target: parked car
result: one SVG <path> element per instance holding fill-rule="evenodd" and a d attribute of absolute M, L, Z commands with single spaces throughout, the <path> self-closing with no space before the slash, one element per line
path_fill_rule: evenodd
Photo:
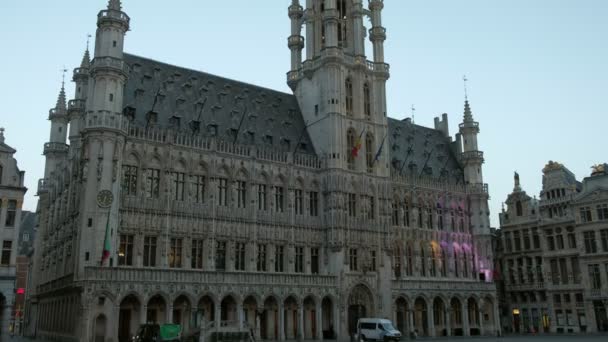
<path fill-rule="evenodd" d="M 174 324 L 165 324 L 161 325 L 155 324 L 142 324 L 139 328 L 137 334 L 133 338 L 133 342 L 163 342 L 168 341 L 173 342 L 177 342 L 181 341 L 181 326 Z"/>
<path fill-rule="evenodd" d="M 359 341 L 399 341 L 402 335 L 401 332 L 394 328 L 392 323 L 389 319 L 375 318 L 360 318 L 357 323 L 357 335 Z"/>

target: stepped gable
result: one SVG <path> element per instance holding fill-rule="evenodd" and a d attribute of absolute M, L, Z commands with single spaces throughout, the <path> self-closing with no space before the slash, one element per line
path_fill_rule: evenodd
<path fill-rule="evenodd" d="M 455 155 L 452 143 L 441 131 L 419 125 L 413 124 L 408 120 L 400 120 L 389 118 L 388 121 L 389 131 L 388 140 L 390 155 L 389 160 L 394 173 L 401 173 L 405 175 L 418 176 L 424 176 L 436 178 L 448 178 L 457 182 L 463 182 L 463 171 Z M 405 165 L 402 163 L 405 159 Z"/>
<path fill-rule="evenodd" d="M 134 124 L 140 127 L 172 128 L 187 133 L 200 134 L 204 136 L 215 136 L 230 142 L 235 140 L 234 134 L 239 131 L 237 143 L 272 147 L 287 152 L 293 152 L 297 141 L 301 141 L 297 153 L 315 154 L 314 148 L 307 133 L 304 129 L 304 121 L 298 104 L 294 95 L 264 88 L 189 69 L 175 66 L 129 54 L 124 54 L 124 58 L 131 68 L 129 78 L 125 88 L 124 106 L 126 114 L 134 116 Z"/>

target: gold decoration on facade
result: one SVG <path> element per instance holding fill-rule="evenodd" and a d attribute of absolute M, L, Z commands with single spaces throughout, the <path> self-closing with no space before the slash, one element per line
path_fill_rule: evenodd
<path fill-rule="evenodd" d="M 591 167 L 592 171 L 591 176 L 595 176 L 604 175 L 606 171 L 605 170 L 606 164 L 596 164 Z"/>
<path fill-rule="evenodd" d="M 548 173 L 546 172 L 552 171 L 559 170 L 563 168 L 563 166 L 561 163 L 552 161 L 550 160 L 547 164 L 543 169 L 543 173 Z"/>

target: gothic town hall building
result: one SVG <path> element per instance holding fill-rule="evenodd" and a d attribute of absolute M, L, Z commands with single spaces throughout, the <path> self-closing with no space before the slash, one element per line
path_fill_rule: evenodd
<path fill-rule="evenodd" d="M 405 336 L 416 331 L 419 336 L 495 335 L 498 323 L 487 187 L 482 178 L 483 153 L 477 146 L 478 126 L 467 101 L 457 137 L 450 137 L 447 115 L 435 119 L 434 129 L 387 117 L 386 88 L 390 68 L 383 58 L 386 31 L 382 24 L 383 0 L 307 0 L 305 4 L 293 0 L 289 6 L 291 67 L 286 80 L 294 94 L 287 94 L 126 53 L 124 42 L 131 23 L 119 0 L 112 0 L 98 15 L 94 55 L 85 52 L 81 65 L 74 70 L 75 96 L 67 103 L 63 86 L 56 105 L 50 112 L 50 141 L 44 145 L 45 177 L 39 184 L 39 227 L 27 323 L 29 332 L 59 340 L 80 341 L 128 341 L 140 324 L 176 322 L 187 332 L 203 324 L 248 326 L 258 339 L 277 340 L 348 338 L 359 317 L 390 317 Z M 365 38 L 369 37 L 374 51 L 365 51 Z M 368 31 L 363 24 L 367 17 L 372 24 Z"/>

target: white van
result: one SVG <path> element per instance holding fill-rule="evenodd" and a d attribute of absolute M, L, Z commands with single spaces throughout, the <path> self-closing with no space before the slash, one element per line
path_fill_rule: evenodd
<path fill-rule="evenodd" d="M 357 325 L 357 335 L 359 341 L 368 341 L 372 340 L 381 341 L 397 341 L 401 339 L 401 332 L 394 328 L 392 323 L 389 319 L 373 318 L 359 318 Z"/>

